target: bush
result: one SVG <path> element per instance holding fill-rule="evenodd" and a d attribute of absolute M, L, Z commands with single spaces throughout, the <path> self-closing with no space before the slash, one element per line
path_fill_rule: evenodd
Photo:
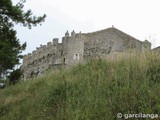
<path fill-rule="evenodd" d="M 14 85 L 15 84 L 19 81 L 22 74 L 20 69 L 17 69 L 12 72 L 10 74 L 8 78 L 9 78 L 10 85 Z"/>

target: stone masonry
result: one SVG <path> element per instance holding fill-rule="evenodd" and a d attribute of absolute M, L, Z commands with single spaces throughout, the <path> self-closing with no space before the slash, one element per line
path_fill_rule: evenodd
<path fill-rule="evenodd" d="M 41 75 L 47 70 L 50 69 L 54 69 L 52 70 L 58 69 L 62 67 L 70 67 L 78 63 L 81 63 L 86 61 L 90 59 L 101 58 L 107 57 L 109 55 L 115 52 L 139 53 L 142 53 L 146 51 L 151 49 L 151 44 L 150 42 L 146 40 L 142 42 L 142 41 L 138 40 L 131 36 L 113 27 L 102 30 L 90 33 L 76 33 L 73 31 L 70 36 L 67 30 L 64 37 L 62 39 L 62 43 L 59 43 L 57 38 L 53 39 L 53 41 L 49 42 L 45 45 L 41 46 L 36 50 L 29 54 L 24 56 L 23 60 L 23 64 L 21 68 L 23 75 L 22 79 L 24 80 Z"/>

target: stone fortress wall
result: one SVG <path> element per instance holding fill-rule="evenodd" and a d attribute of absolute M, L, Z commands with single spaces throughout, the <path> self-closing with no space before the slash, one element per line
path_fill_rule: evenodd
<path fill-rule="evenodd" d="M 36 49 L 36 50 L 29 54 L 24 56 L 23 60 L 23 64 L 21 67 L 21 69 L 23 73 L 23 79 L 25 80 L 29 78 L 41 75 L 47 70 L 50 69 L 58 69 L 62 67 L 70 67 L 78 63 L 81 63 L 90 59 L 108 57 L 106 56 L 115 52 L 125 52 L 138 53 L 142 53 L 146 51 L 151 49 L 151 43 L 146 40 L 144 42 L 140 41 L 129 35 L 113 27 L 99 31 L 91 33 L 76 33 L 73 31 L 70 36 L 67 30 L 64 37 L 62 39 L 62 43 L 59 43 L 59 41 L 56 37 L 52 42 L 48 42 L 47 45 L 43 45 Z"/>
<path fill-rule="evenodd" d="M 95 32 L 86 34 L 84 34 L 85 43 L 84 48 L 84 59 L 99 57 L 98 58 L 105 56 L 104 57 L 108 54 L 110 54 L 114 52 L 120 52 L 135 53 L 139 53 L 144 52 L 151 49 L 151 44 L 150 42 L 146 40 L 142 42 L 143 41 L 138 40 L 131 36 L 113 27 L 107 29 Z"/>

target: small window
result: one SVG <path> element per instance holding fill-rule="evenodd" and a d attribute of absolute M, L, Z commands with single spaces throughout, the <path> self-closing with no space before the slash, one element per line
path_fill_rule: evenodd
<path fill-rule="evenodd" d="M 79 60 L 79 54 L 74 54 L 73 57 L 74 60 Z"/>
<path fill-rule="evenodd" d="M 65 57 L 63 60 L 63 64 L 65 64 Z"/>

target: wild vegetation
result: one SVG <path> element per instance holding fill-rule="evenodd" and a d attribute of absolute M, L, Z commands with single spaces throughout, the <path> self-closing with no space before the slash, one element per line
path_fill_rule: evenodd
<path fill-rule="evenodd" d="M 160 56 L 149 54 L 151 55 L 130 57 L 112 61 L 106 60 L 91 60 L 84 64 L 79 64 L 74 67 L 70 69 L 62 69 L 58 71 L 51 71 L 47 73 L 43 77 L 19 83 L 13 86 L 0 90 L 0 119 L 5 120 L 72 120 L 77 120 L 81 119 L 88 120 L 110 120 L 117 119 L 117 113 L 127 114 L 128 113 L 133 113 L 160 114 L 160 96 L 159 98 L 160 90 Z"/>

